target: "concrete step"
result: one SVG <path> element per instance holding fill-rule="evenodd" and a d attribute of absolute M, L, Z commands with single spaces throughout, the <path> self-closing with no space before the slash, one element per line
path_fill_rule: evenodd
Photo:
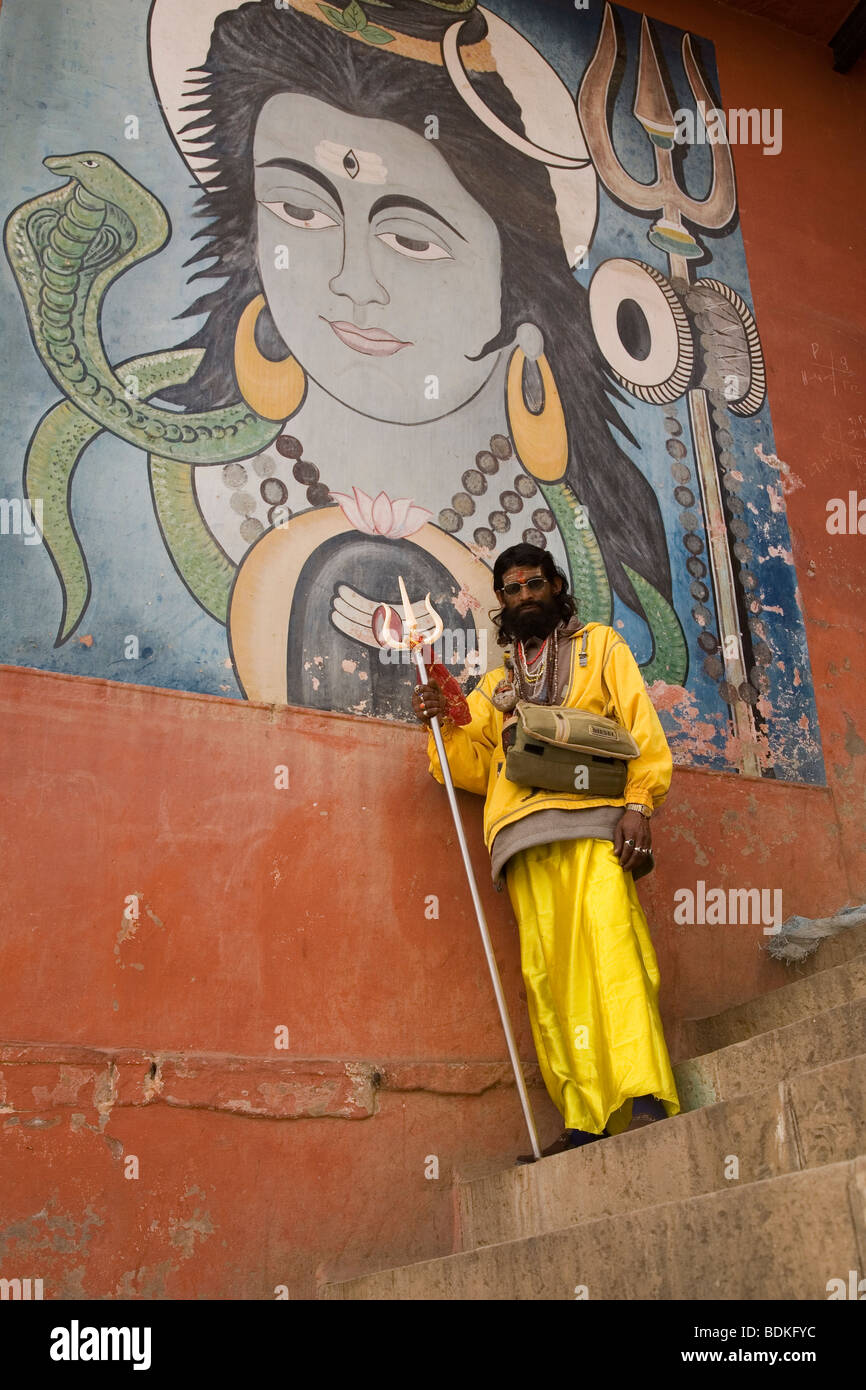
<path fill-rule="evenodd" d="M 848 1160 L 866 1152 L 866 1053 L 803 1072 L 773 1086 L 524 1167 L 516 1167 L 457 1186 L 463 1250 L 515 1240 L 648 1206 L 739 1187 L 780 1175 Z"/>
<path fill-rule="evenodd" d="M 829 1279 L 848 1280 L 850 1270 L 863 1271 L 866 1259 L 862 1236 L 866 1227 L 866 1158 L 860 1158 L 753 1183 L 743 1187 L 649 1207 L 447 1257 L 377 1273 L 319 1289 L 319 1298 L 334 1300 L 571 1300 L 584 1296 L 592 1300 L 826 1299 Z"/>
<path fill-rule="evenodd" d="M 705 1019 L 680 1021 L 678 1034 L 680 1054 L 690 1059 L 789 1024 L 866 996 L 866 936 L 864 936 L 864 951 L 833 966 L 818 971 Z"/>
<path fill-rule="evenodd" d="M 768 1088 L 803 1071 L 862 1053 L 866 1036 L 866 999 L 857 999 L 675 1065 L 674 1072 L 682 1109 L 688 1111 Z"/>

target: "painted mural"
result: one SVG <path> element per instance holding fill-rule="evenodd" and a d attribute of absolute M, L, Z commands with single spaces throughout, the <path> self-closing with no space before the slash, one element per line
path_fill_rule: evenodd
<path fill-rule="evenodd" d="M 419 615 L 428 592 L 446 627 L 442 658 L 469 689 L 495 657 L 490 576 L 496 553 L 522 539 L 548 548 L 570 577 L 581 617 L 616 625 L 636 654 L 679 763 L 771 777 L 824 780 L 814 698 L 785 515 L 785 473 L 774 452 L 763 361 L 740 234 L 731 140 L 710 137 L 722 105 L 711 44 L 618 6 L 508 0 L 336 0 L 154 0 L 150 6 L 130 0 L 6 0 L 0 15 L 0 63 L 14 118 L 5 152 L 7 362 L 0 661 L 383 718 L 408 718 L 413 671 L 379 643 L 386 604 L 401 617 L 399 574 Z"/>

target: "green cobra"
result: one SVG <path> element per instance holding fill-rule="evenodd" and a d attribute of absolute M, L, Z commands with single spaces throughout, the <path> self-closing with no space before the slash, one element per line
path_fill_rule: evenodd
<path fill-rule="evenodd" d="M 112 159 L 99 151 L 47 158 L 44 162 L 56 175 L 69 175 L 69 182 L 20 206 L 9 218 L 6 229 L 6 251 L 24 303 L 39 354 L 48 372 L 70 402 L 103 428 L 130 443 L 178 463 L 194 465 L 220 464 L 257 454 L 274 440 L 282 425 L 262 419 L 243 402 L 199 413 L 182 413 L 150 405 L 135 373 L 120 376 L 108 361 L 102 343 L 99 323 L 102 301 L 111 283 L 131 266 L 159 251 L 168 239 L 169 221 L 160 202 Z"/>
<path fill-rule="evenodd" d="M 72 485 L 75 472 L 87 447 L 102 433 L 101 426 L 66 399 L 49 411 L 36 430 L 27 451 L 24 473 L 24 491 L 29 500 L 42 500 L 42 540 L 57 573 L 63 598 L 63 609 L 55 645 L 60 647 L 73 636 L 85 613 L 91 593 L 90 575 L 72 518 Z M 195 498 L 192 468 L 150 455 L 151 490 L 159 523 L 174 563 L 191 594 L 212 617 L 225 624 L 229 595 L 236 568 L 205 525 Z M 123 364 L 122 371 L 136 375 L 144 398 L 190 379 L 204 355 L 200 349 L 177 349 L 133 358 Z"/>

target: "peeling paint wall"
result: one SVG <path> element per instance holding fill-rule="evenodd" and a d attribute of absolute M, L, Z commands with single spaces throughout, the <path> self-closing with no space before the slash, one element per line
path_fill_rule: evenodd
<path fill-rule="evenodd" d="M 423 732 L 408 726 L 76 679 L 7 668 L 0 672 L 0 718 L 17 732 L 5 753 L 4 834 L 11 847 L 0 893 L 0 977 L 5 1045 L 0 1048 L 0 1145 L 4 1174 L 0 1251 L 4 1272 L 45 1280 L 45 1297 L 181 1298 L 311 1296 L 318 1282 L 453 1249 L 452 1182 L 507 1165 L 527 1146 L 481 948 L 442 791 L 427 775 Z M 784 867 L 789 909 L 816 916 L 839 901 L 847 870 L 831 791 L 679 770 L 656 833 L 658 868 L 640 887 L 660 958 L 664 1018 L 676 1054 L 679 1018 L 700 1017 L 791 978 L 768 954 L 762 926 L 677 925 L 671 916 L 674 891 L 689 880 L 763 887 Z M 479 802 L 460 795 L 483 896 L 545 1143 L 561 1124 L 537 1078 L 520 976 L 517 937 L 506 897 L 493 891 L 482 843 Z M 277 766 L 289 769 L 287 788 L 274 784 Z"/>

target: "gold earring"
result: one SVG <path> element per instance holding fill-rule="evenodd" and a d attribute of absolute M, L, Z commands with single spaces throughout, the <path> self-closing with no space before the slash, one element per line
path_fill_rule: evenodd
<path fill-rule="evenodd" d="M 568 462 L 568 440 L 563 407 L 551 369 L 543 352 L 543 339 L 534 325 L 523 325 L 518 334 L 518 341 L 509 363 L 507 375 L 506 403 L 510 430 L 518 456 L 528 472 L 541 481 L 552 482 L 562 477 Z M 527 355 L 535 361 L 540 373 L 544 396 L 543 408 L 536 413 L 529 410 L 524 397 L 522 379 Z"/>
<path fill-rule="evenodd" d="M 234 348 L 234 366 L 236 378 L 242 397 L 254 412 L 262 418 L 273 421 L 285 421 L 299 408 L 306 390 L 306 378 L 303 370 L 291 354 L 280 361 L 272 362 L 260 353 L 255 342 L 255 327 L 260 313 L 265 306 L 264 294 L 258 294 L 244 309 L 237 326 Z"/>

